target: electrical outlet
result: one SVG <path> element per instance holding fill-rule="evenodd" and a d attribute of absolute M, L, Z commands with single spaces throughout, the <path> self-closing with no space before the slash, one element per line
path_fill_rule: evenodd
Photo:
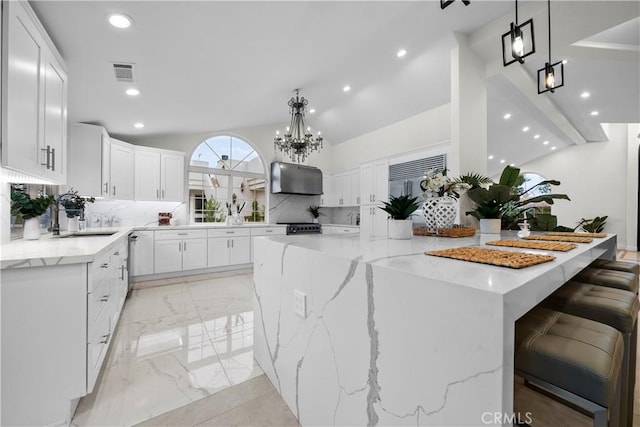
<path fill-rule="evenodd" d="M 294 290 L 294 313 L 298 314 L 301 318 L 306 318 L 307 314 L 306 305 L 306 294 L 298 290 Z"/>

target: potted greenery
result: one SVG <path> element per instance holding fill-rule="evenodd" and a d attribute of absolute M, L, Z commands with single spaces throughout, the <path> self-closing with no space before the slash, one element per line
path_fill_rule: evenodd
<path fill-rule="evenodd" d="M 320 212 L 320 207 L 315 205 L 310 205 L 307 209 L 308 212 L 312 215 L 314 224 L 319 222 L 319 216 L 324 215 L 324 213 Z"/>
<path fill-rule="evenodd" d="M 35 240 L 39 239 L 41 234 L 40 229 L 40 222 L 39 217 L 46 212 L 47 208 L 55 201 L 54 197 L 41 195 L 32 199 L 30 195 L 23 190 L 12 186 L 11 191 L 11 215 L 19 215 L 24 219 L 23 232 L 23 238 L 27 240 Z"/>
<path fill-rule="evenodd" d="M 467 193 L 469 197 L 476 205 L 474 210 L 466 212 L 480 221 L 480 233 L 499 233 L 502 228 L 513 228 L 520 217 L 528 209 L 527 205 L 534 203 L 544 202 L 548 204 L 553 204 L 555 199 L 561 199 L 570 200 L 566 194 L 545 194 L 530 198 L 520 199 L 527 193 L 540 186 L 553 185 L 560 185 L 558 180 L 545 180 L 525 191 L 519 191 L 517 187 L 520 180 L 520 169 L 508 165 L 502 172 L 499 182 L 490 184 L 487 189 L 480 186 L 473 186 Z"/>
<path fill-rule="evenodd" d="M 87 202 L 92 203 L 96 201 L 94 197 L 81 197 L 78 192 L 71 187 L 67 192 L 59 196 L 58 201 L 64 208 L 66 216 L 68 220 L 68 231 L 78 231 L 78 220 L 84 220 L 84 210 Z"/>
<path fill-rule="evenodd" d="M 411 197 L 407 195 L 402 195 L 397 197 L 393 196 L 390 197 L 389 202 L 383 202 L 384 207 L 378 207 L 389 215 L 389 238 L 394 239 L 411 239 L 413 232 L 413 222 L 410 218 L 418 208 L 418 204 L 416 203 L 417 197 Z"/>

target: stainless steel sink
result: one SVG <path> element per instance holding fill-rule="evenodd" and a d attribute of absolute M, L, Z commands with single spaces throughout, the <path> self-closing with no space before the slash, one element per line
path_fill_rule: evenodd
<path fill-rule="evenodd" d="M 99 237 L 110 236 L 117 233 L 117 231 L 93 231 L 89 232 L 74 232 L 66 234 L 62 234 L 58 237 L 60 238 L 83 237 Z"/>

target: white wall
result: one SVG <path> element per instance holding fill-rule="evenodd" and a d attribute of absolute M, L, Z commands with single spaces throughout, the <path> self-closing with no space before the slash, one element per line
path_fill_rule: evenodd
<path fill-rule="evenodd" d="M 637 193 L 638 179 L 637 170 L 638 140 L 635 136 L 638 132 L 638 125 L 612 124 L 609 127 L 609 143 L 591 143 L 570 146 L 553 154 L 522 165 L 521 172 L 536 172 L 550 179 L 558 179 L 562 184 L 554 188 L 554 192 L 567 194 L 572 201 L 557 201 L 552 208 L 552 213 L 558 216 L 559 224 L 571 227 L 575 227 L 580 219 L 608 215 L 605 232 L 618 234 L 618 245 L 619 249 L 636 250 L 637 244 L 636 240 L 637 218 L 634 213 L 637 209 Z"/>
<path fill-rule="evenodd" d="M 450 104 L 444 105 L 352 139 L 333 147 L 333 162 L 332 169 L 327 169 L 326 172 L 341 171 L 358 167 L 362 163 L 421 149 L 427 149 L 431 146 L 440 144 L 450 138 Z"/>

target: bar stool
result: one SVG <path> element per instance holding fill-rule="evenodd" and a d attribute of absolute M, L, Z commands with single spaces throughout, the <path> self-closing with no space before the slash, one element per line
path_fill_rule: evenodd
<path fill-rule="evenodd" d="M 591 263 L 588 267 L 594 268 L 598 268 L 610 270 L 621 271 L 634 274 L 639 277 L 640 273 L 640 264 L 634 262 L 611 260 L 597 259 Z"/>
<path fill-rule="evenodd" d="M 638 275 L 629 272 L 599 268 L 587 267 L 571 279 L 574 281 L 620 289 L 638 294 Z"/>
<path fill-rule="evenodd" d="M 570 404 L 581 408 L 594 416 L 594 426 L 599 427 L 607 426 L 609 419 L 612 426 L 617 426 L 618 418 L 621 366 L 624 350 L 622 335 L 612 327 L 600 323 L 541 307 L 536 307 L 516 322 L 515 373 L 544 391 Z"/>
<path fill-rule="evenodd" d="M 574 281 L 570 281 L 564 285 L 542 302 L 541 306 L 608 325 L 622 333 L 624 346 L 624 354 L 621 371 L 621 386 L 620 415 L 621 425 L 632 426 L 635 380 L 635 369 L 637 345 L 637 321 L 640 304 L 636 294 L 623 290 Z"/>

